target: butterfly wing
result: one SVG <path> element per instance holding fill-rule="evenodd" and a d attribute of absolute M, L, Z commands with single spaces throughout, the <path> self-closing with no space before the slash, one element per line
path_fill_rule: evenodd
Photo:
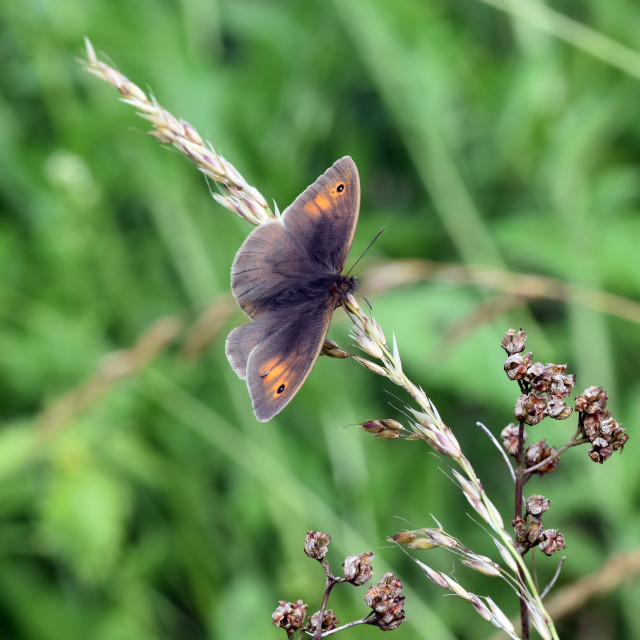
<path fill-rule="evenodd" d="M 360 193 L 359 175 L 355 164 L 349 155 L 337 161 L 296 199 L 283 213 L 282 223 L 286 231 L 293 236 L 315 264 L 323 267 L 330 272 L 341 272 L 347 259 L 352 243 L 359 215 Z"/>
<path fill-rule="evenodd" d="M 256 318 L 274 306 L 274 302 L 285 292 L 299 287 L 302 279 L 311 277 L 317 269 L 307 254 L 291 235 L 287 233 L 279 220 L 261 225 L 252 231 L 237 253 L 232 266 L 231 277 L 232 292 L 241 308 L 249 317 Z"/>
<path fill-rule="evenodd" d="M 319 355 L 327 333 L 335 305 L 332 298 L 322 300 L 310 301 L 291 309 L 280 309 L 258 318 L 232 331 L 227 341 L 227 355 L 238 375 L 246 379 L 256 418 L 261 421 L 269 420 L 283 409 L 295 395 L 309 374 Z"/>
<path fill-rule="evenodd" d="M 250 354 L 262 340 L 266 340 L 280 328 L 268 315 L 264 317 L 259 318 L 232 330 L 227 338 L 225 346 L 225 351 L 228 359 L 233 369 L 241 379 L 246 379 L 247 375 L 247 365 Z"/>

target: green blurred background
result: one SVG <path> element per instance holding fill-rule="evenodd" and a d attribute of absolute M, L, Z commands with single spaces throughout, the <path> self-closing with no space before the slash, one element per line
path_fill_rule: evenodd
<path fill-rule="evenodd" d="M 351 425 L 374 417 L 402 417 L 404 394 L 350 361 L 322 358 L 290 407 L 268 424 L 255 422 L 245 385 L 232 372 L 223 353 L 226 333 L 245 319 L 229 308 L 229 265 L 251 227 L 213 202 L 201 174 L 179 154 L 161 148 L 113 88 L 81 71 L 84 39 L 172 113 L 187 119 L 280 210 L 337 158 L 350 153 L 359 167 L 363 192 L 360 222 L 352 255 L 358 255 L 382 225 L 387 229 L 357 270 L 377 321 L 396 338 L 408 376 L 423 386 L 459 439 L 489 492 L 509 522 L 513 500 L 504 463 L 475 423 L 482 420 L 496 434 L 511 420 L 517 389 L 503 374 L 500 338 L 509 326 L 525 328 L 536 360 L 570 363 L 580 389 L 596 383 L 610 392 L 610 408 L 632 437 L 624 453 L 600 467 L 588 461 L 586 447 L 569 451 L 556 473 L 526 487 L 552 500 L 544 525 L 564 531 L 568 558 L 555 590 L 601 570 L 612 556 L 638 548 L 638 475 L 635 426 L 640 418 L 638 307 L 640 288 L 640 53 L 640 5 L 619 0 L 555 1 L 555 12 L 536 2 L 416 0 L 141 0 L 0 2 L 0 394 L 0 637 L 32 640 L 282 638 L 269 619 L 279 599 L 303 599 L 315 612 L 322 597 L 323 571 L 301 551 L 308 529 L 328 531 L 334 538 L 329 557 L 336 572 L 345 555 L 374 550 L 375 579 L 392 569 L 406 585 L 408 622 L 394 633 L 397 638 L 484 638 L 494 632 L 465 601 L 443 595 L 386 537 L 405 527 L 431 526 L 431 513 L 473 550 L 494 555 L 492 544 L 447 476 L 448 465 L 419 443 L 373 440 Z M 518 299 L 489 279 L 479 287 L 453 269 L 409 284 L 375 279 L 371 268 L 409 257 L 477 267 L 544 276 L 591 289 L 556 287 L 552 298 Z M 629 579 L 557 621 L 562 638 L 638 638 L 640 585 L 633 570 Z M 517 614 L 517 600 L 505 584 L 458 567 L 454 577 L 474 593 L 491 595 L 509 615 Z M 341 587 L 329 601 L 342 623 L 363 616 L 364 588 Z M 573 421 L 540 425 L 529 437 L 561 446 L 576 428 Z M 128 368 L 129 350 L 144 335 L 159 351 L 147 366 Z M 198 319 L 213 340 L 190 358 L 184 357 L 184 341 Z M 349 325 L 339 309 L 330 336 L 347 346 Z M 421 558 L 446 572 L 453 568 L 453 557 L 436 551 Z M 541 585 L 553 575 L 559 558 L 537 558 Z M 345 632 L 354 638 L 372 638 L 378 631 L 364 627 Z M 181 335 L 161 344 L 178 321 Z"/>

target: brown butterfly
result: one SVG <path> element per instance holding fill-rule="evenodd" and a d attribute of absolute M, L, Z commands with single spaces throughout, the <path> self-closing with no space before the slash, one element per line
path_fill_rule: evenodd
<path fill-rule="evenodd" d="M 306 189 L 284 212 L 279 220 L 263 224 L 252 231 L 237 253 L 231 271 L 232 292 L 243 311 L 251 318 L 250 322 L 231 331 L 226 341 L 226 353 L 232 367 L 241 378 L 246 379 L 256 419 L 268 421 L 285 407 L 303 384 L 320 354 L 328 331 L 333 312 L 356 287 L 356 279 L 342 274 L 352 243 L 359 215 L 360 189 L 358 171 L 352 159 L 346 156 L 339 160 Z"/>

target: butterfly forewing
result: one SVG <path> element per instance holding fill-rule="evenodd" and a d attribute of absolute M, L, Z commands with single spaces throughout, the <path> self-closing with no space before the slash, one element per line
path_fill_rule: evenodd
<path fill-rule="evenodd" d="M 303 192 L 283 213 L 283 224 L 286 230 L 295 237 L 314 262 L 325 267 L 332 272 L 341 272 L 348 256 L 352 243 L 359 214 L 360 194 L 359 175 L 355 164 L 351 158 L 347 156 L 340 159 Z"/>
<path fill-rule="evenodd" d="M 253 230 L 237 253 L 232 267 L 231 282 L 232 292 L 243 311 L 252 318 L 258 317 L 276 299 L 285 291 L 290 290 L 298 285 L 303 274 L 314 271 L 314 266 L 306 253 L 300 247 L 279 221 L 273 221 L 262 225 Z"/>

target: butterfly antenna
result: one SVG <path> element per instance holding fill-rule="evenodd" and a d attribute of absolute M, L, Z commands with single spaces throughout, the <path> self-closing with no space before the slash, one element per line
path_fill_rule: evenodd
<path fill-rule="evenodd" d="M 368 246 L 356 261 L 345 275 L 348 276 L 355 267 L 364 256 L 371 247 L 379 237 L 385 229 L 387 227 L 382 227 L 373 239 Z"/>

